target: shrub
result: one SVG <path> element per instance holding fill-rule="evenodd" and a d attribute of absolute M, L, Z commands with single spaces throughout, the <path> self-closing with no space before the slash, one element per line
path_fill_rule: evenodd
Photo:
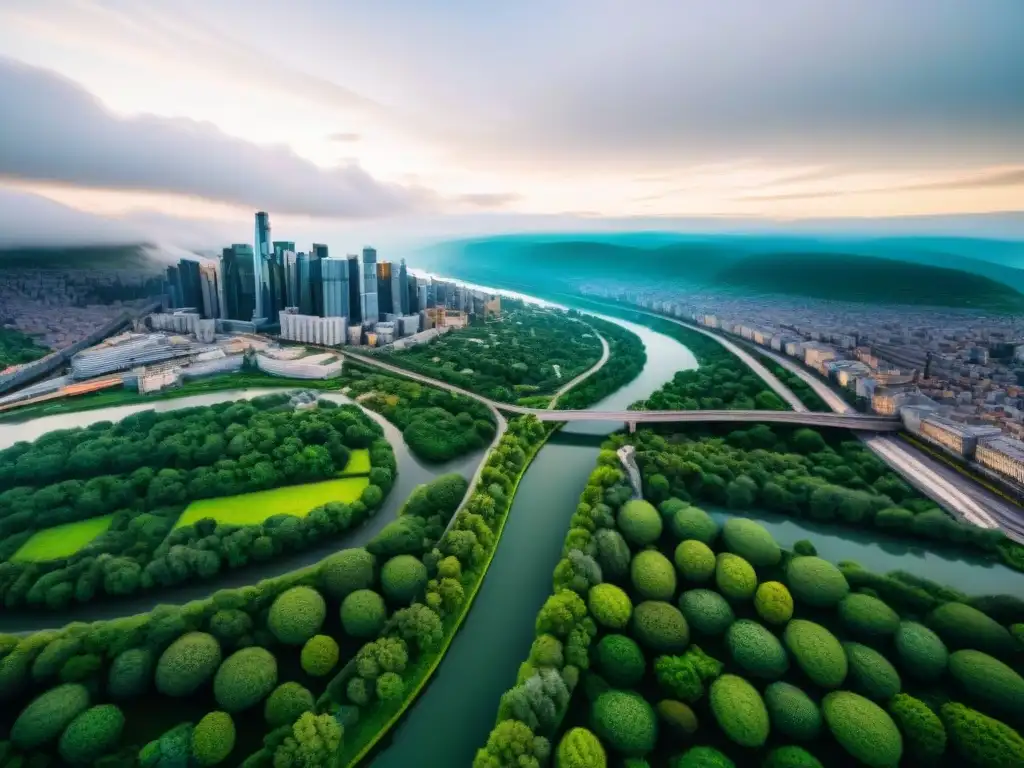
<path fill-rule="evenodd" d="M 687 752 L 671 761 L 671 768 L 736 768 L 733 761 L 715 748 L 704 746 L 691 747 Z"/>
<path fill-rule="evenodd" d="M 940 636 L 949 648 L 955 649 L 970 648 L 986 652 L 995 656 L 1006 656 L 1014 651 L 1014 642 L 1008 630 L 980 611 L 965 604 L 956 602 L 947 602 L 935 608 L 927 618 L 926 624 Z"/>
<path fill-rule="evenodd" d="M 797 746 L 785 746 L 774 749 L 770 752 L 762 764 L 762 768 L 824 768 L 819 760 L 804 749 Z"/>
<path fill-rule="evenodd" d="M 562 642 L 551 634 L 543 634 L 536 637 L 531 645 L 529 660 L 532 664 L 538 667 L 554 667 L 560 669 L 564 666 L 564 650 Z"/>
<path fill-rule="evenodd" d="M 756 622 L 746 619 L 740 619 L 731 625 L 726 635 L 726 644 L 733 659 L 744 671 L 753 676 L 770 680 L 778 680 L 788 671 L 789 661 L 785 650 L 779 640 L 767 629 Z"/>
<path fill-rule="evenodd" d="M 839 641 L 825 628 L 813 622 L 794 618 L 787 626 L 784 635 L 785 644 L 798 665 L 813 682 L 824 688 L 836 688 L 845 680 L 848 670 L 848 663 L 846 655 Z"/>
<path fill-rule="evenodd" d="M 633 607 L 629 597 L 622 589 L 612 584 L 603 583 L 593 586 L 588 595 L 588 604 L 590 612 L 596 622 L 611 629 L 624 629 L 629 622 Z"/>
<path fill-rule="evenodd" d="M 631 580 L 634 587 L 641 597 L 652 600 L 671 600 L 675 593 L 676 587 L 676 574 L 672 563 L 662 554 L 655 550 L 647 550 L 637 554 L 631 561 Z"/>
<path fill-rule="evenodd" d="M 957 755 L 970 765 L 978 768 L 1024 766 L 1024 738 L 1008 725 L 958 703 L 947 703 L 941 707 L 940 716 L 945 726 L 950 744 Z"/>
<path fill-rule="evenodd" d="M 606 580 L 621 581 L 628 574 L 631 557 L 631 553 L 628 544 L 618 531 L 610 529 L 600 529 L 594 533 L 593 538 L 596 549 L 595 558 L 601 569 L 603 576 Z"/>
<path fill-rule="evenodd" d="M 297 682 L 288 681 L 280 685 L 267 697 L 264 708 L 264 717 L 271 729 L 294 723 L 303 712 L 314 711 L 315 702 L 312 693 Z"/>
<path fill-rule="evenodd" d="M 719 591 L 727 598 L 731 600 L 745 600 L 753 597 L 757 587 L 757 578 L 753 567 L 744 559 L 736 555 L 728 553 L 722 553 L 717 556 L 715 578 Z"/>
<path fill-rule="evenodd" d="M 153 672 L 154 654 L 147 648 L 132 648 L 117 655 L 111 664 L 108 676 L 107 693 L 112 699 L 126 699 L 141 695 L 148 690 L 153 678 Z"/>
<path fill-rule="evenodd" d="M 653 708 L 638 693 L 609 690 L 599 696 L 593 705 L 592 712 L 593 729 L 601 739 L 618 752 L 628 756 L 641 756 L 653 750 L 657 739 L 657 719 Z"/>
<path fill-rule="evenodd" d="M 219 705 L 228 712 L 237 712 L 247 709 L 261 701 L 272 691 L 277 681 L 277 662 L 275 656 L 263 647 L 248 647 L 235 652 L 222 663 L 214 678 L 214 696 Z"/>
<path fill-rule="evenodd" d="M 387 561 L 381 569 L 381 585 L 385 596 L 394 603 L 403 604 L 409 604 L 421 594 L 427 583 L 428 577 L 427 569 L 421 561 L 411 555 L 399 555 Z"/>
<path fill-rule="evenodd" d="M 274 601 L 270 609 L 267 622 L 268 628 L 279 641 L 288 645 L 302 645 L 319 631 L 326 617 L 326 604 L 319 592 L 309 586 L 297 586 L 289 589 L 279 595 Z"/>
<path fill-rule="evenodd" d="M 848 660 L 849 679 L 847 684 L 854 690 L 871 699 L 886 701 L 901 691 L 901 680 L 895 668 L 884 656 L 874 649 L 858 643 L 849 642 L 842 645 Z"/>
<path fill-rule="evenodd" d="M 643 677 L 646 667 L 644 655 L 637 643 L 630 638 L 620 634 L 610 634 L 602 638 L 595 648 L 595 661 L 602 676 L 615 688 L 631 688 L 638 684 Z"/>
<path fill-rule="evenodd" d="M 717 722 L 725 734 L 736 743 L 746 747 L 761 747 L 767 739 L 770 727 L 767 711 L 759 693 L 749 682 L 735 675 L 726 674 L 721 676 L 712 683 L 710 690 L 710 708 Z"/>
<path fill-rule="evenodd" d="M 637 605 L 633 613 L 631 628 L 631 634 L 641 645 L 657 653 L 676 653 L 685 649 L 689 641 L 689 629 L 685 619 L 680 611 L 670 604 L 657 601 L 646 601 Z"/>
<path fill-rule="evenodd" d="M 795 542 L 793 546 L 793 553 L 798 556 L 817 556 L 817 550 L 811 541 L 804 539 Z"/>
<path fill-rule="evenodd" d="M 209 632 L 214 636 L 224 645 L 234 647 L 240 639 L 250 633 L 252 629 L 252 619 L 244 610 L 231 608 L 223 608 L 214 613 L 209 622 Z"/>
<path fill-rule="evenodd" d="M 735 620 L 735 616 L 732 606 L 716 591 L 705 589 L 695 589 L 684 592 L 679 598 L 679 606 L 687 622 L 694 630 L 703 635 L 716 636 L 723 634 Z"/>
<path fill-rule="evenodd" d="M 70 683 L 57 686 L 46 691 L 31 701 L 19 715 L 10 730 L 10 739 L 18 747 L 24 750 L 34 749 L 57 738 L 72 721 L 89 707 L 90 697 L 88 690 L 82 685 Z"/>
<path fill-rule="evenodd" d="M 597 737 L 590 731 L 584 728 L 576 727 L 568 731 L 559 743 L 556 753 L 556 768 L 607 768 L 607 758 L 603 747 Z"/>
<path fill-rule="evenodd" d="M 697 646 L 693 646 L 680 656 L 665 655 L 657 657 L 654 664 L 655 676 L 659 686 L 676 698 L 691 703 L 698 701 L 704 694 L 704 683 L 718 677 L 725 666 L 716 659 L 706 655 Z"/>
<path fill-rule="evenodd" d="M 326 635 L 316 635 L 306 642 L 301 653 L 301 666 L 306 673 L 314 677 L 321 677 L 330 673 L 337 664 L 339 657 L 339 646 L 334 639 Z"/>
<path fill-rule="evenodd" d="M 163 652 L 156 665 L 155 682 L 157 690 L 166 695 L 176 697 L 189 696 L 209 680 L 220 664 L 221 658 L 220 645 L 212 635 L 199 632 L 190 632 L 178 638 Z"/>
<path fill-rule="evenodd" d="M 843 598 L 838 605 L 839 616 L 844 626 L 851 634 L 866 640 L 881 640 L 894 634 L 900 625 L 900 617 L 895 611 L 880 599 L 862 593 L 852 593 Z"/>
<path fill-rule="evenodd" d="M 794 609 L 793 599 L 788 589 L 782 583 L 775 581 L 769 581 L 759 585 L 755 593 L 754 606 L 757 613 L 763 620 L 771 624 L 782 625 L 789 621 L 792 617 Z"/>
<path fill-rule="evenodd" d="M 756 567 L 774 566 L 781 561 L 781 549 L 769 532 L 761 524 L 749 519 L 736 517 L 727 519 L 722 529 L 722 539 L 726 550 L 743 558 Z"/>
<path fill-rule="evenodd" d="M 973 650 L 961 650 L 950 654 L 948 667 L 951 677 L 956 680 L 969 697 L 984 708 L 1011 715 L 1024 716 L 1024 678 L 1004 663 L 982 652 Z"/>
<path fill-rule="evenodd" d="M 326 559 L 320 568 L 319 576 L 321 585 L 326 593 L 332 597 L 339 600 L 356 590 L 373 588 L 375 579 L 375 557 L 364 548 L 345 549 Z"/>
<path fill-rule="evenodd" d="M 822 724 L 821 713 L 816 703 L 802 690 L 786 682 L 774 682 L 767 686 L 764 693 L 764 698 L 773 730 L 777 730 L 787 737 L 799 741 L 812 741 L 818 737 Z"/>
<path fill-rule="evenodd" d="M 708 581 L 714 574 L 716 562 L 715 554 L 706 543 L 693 539 L 683 541 L 676 547 L 673 558 L 676 567 L 684 579 L 691 582 L 702 583 Z"/>
<path fill-rule="evenodd" d="M 670 532 L 677 538 L 683 540 L 696 540 L 708 544 L 713 543 L 717 537 L 719 532 L 718 524 L 702 509 L 693 506 L 689 506 L 678 510 L 668 521 Z"/>
<path fill-rule="evenodd" d="M 822 703 L 825 722 L 840 745 L 856 759 L 873 768 L 893 768 L 899 765 L 903 750 L 901 734 L 892 719 L 881 707 L 860 695 L 846 691 L 838 691 L 827 694 Z"/>
<path fill-rule="evenodd" d="M 230 715 L 225 712 L 216 711 L 206 714 L 196 725 L 192 734 L 192 754 L 200 766 L 218 765 L 228 758 L 234 748 L 236 736 L 235 725 Z"/>
<path fill-rule="evenodd" d="M 905 747 L 909 756 L 924 765 L 930 765 L 941 758 L 946 748 L 946 732 L 941 720 L 925 703 L 907 694 L 901 693 L 893 697 L 888 706 L 890 714 L 903 735 Z"/>
<path fill-rule="evenodd" d="M 67 763 L 75 765 L 91 765 L 99 758 L 115 749 L 120 739 L 125 721 L 124 713 L 116 706 L 111 704 L 103 704 L 86 710 L 74 718 L 63 732 L 59 742 L 59 752 Z"/>
<path fill-rule="evenodd" d="M 849 585 L 842 573 L 832 563 L 814 556 L 807 557 L 794 557 L 788 565 L 786 575 L 789 588 L 795 599 L 814 607 L 827 608 L 834 606 L 850 592 Z"/>
<path fill-rule="evenodd" d="M 342 728 L 330 714 L 317 715 L 306 712 L 292 725 L 292 734 L 285 737 L 275 749 L 273 757 L 273 765 L 277 768 L 298 768 L 308 766 L 327 766 L 340 745 L 342 737 Z"/>
<path fill-rule="evenodd" d="M 648 502 L 641 500 L 635 499 L 626 502 L 619 510 L 617 517 L 617 527 L 627 542 L 639 547 L 644 547 L 657 541 L 662 532 L 663 525 L 661 517 L 655 508 Z"/>
<path fill-rule="evenodd" d="M 365 639 L 374 638 L 379 634 L 387 619 L 387 613 L 384 599 L 377 593 L 368 589 L 362 589 L 351 593 L 343 599 L 341 610 L 341 622 L 346 633 L 351 637 Z"/>
<path fill-rule="evenodd" d="M 659 702 L 655 708 L 661 722 L 673 733 L 684 738 L 692 737 L 698 729 L 698 720 L 691 707 L 684 703 L 676 700 L 667 699 Z"/>
<path fill-rule="evenodd" d="M 940 637 L 928 627 L 915 622 L 903 621 L 894 634 L 894 642 L 898 658 L 903 671 L 924 682 L 936 681 L 945 672 L 948 661 L 948 650 Z"/>

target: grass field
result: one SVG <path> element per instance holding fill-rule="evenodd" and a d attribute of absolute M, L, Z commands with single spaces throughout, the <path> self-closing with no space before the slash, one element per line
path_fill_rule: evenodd
<path fill-rule="evenodd" d="M 303 517 L 316 507 L 332 501 L 351 502 L 358 499 L 363 489 L 370 485 L 367 477 L 349 477 L 344 478 L 218 498 L 201 500 L 189 504 L 175 524 L 175 528 L 191 524 L 203 518 L 211 518 L 219 522 L 240 525 L 255 525 L 276 514 L 286 514 Z"/>
<path fill-rule="evenodd" d="M 351 451 L 349 460 L 342 472 L 338 474 L 343 477 L 346 477 L 369 474 L 371 467 L 369 449 L 356 449 Z"/>
<path fill-rule="evenodd" d="M 10 560 L 25 562 L 39 562 L 68 557 L 84 547 L 109 528 L 114 515 L 99 517 L 65 524 L 38 531 L 15 552 Z"/>

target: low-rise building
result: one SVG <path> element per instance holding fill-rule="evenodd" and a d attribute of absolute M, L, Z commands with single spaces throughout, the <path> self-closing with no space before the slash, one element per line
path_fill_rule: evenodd
<path fill-rule="evenodd" d="M 321 317 L 310 315 L 304 315 L 291 312 L 282 312 L 279 317 L 281 330 L 281 338 L 289 341 L 334 346 L 344 345 L 347 340 L 347 322 L 345 317 Z"/>
<path fill-rule="evenodd" d="M 336 354 L 318 355 L 293 359 L 279 359 L 263 353 L 256 353 L 255 358 L 258 369 L 269 374 L 291 378 L 308 379 L 322 379 L 335 378 L 341 375 L 343 363 L 342 358 Z"/>
<path fill-rule="evenodd" d="M 990 438 L 1000 435 L 1001 431 L 998 427 L 962 424 L 937 416 L 930 416 L 921 420 L 920 429 L 920 434 L 937 443 L 954 453 L 966 458 L 970 458 L 974 456 L 979 439 Z"/>
<path fill-rule="evenodd" d="M 1002 436 L 980 441 L 977 446 L 975 454 L 976 460 L 983 466 L 1020 484 L 1024 485 L 1024 442 L 1014 438 Z"/>

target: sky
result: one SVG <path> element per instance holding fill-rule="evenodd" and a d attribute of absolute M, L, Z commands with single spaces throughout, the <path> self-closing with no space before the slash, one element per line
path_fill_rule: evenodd
<path fill-rule="evenodd" d="M 1019 0 L 735 0 L 724 4 L 695 0 L 522 0 L 513 4 L 457 0 L 3 0 L 0 11 L 0 241 L 151 236 L 188 247 L 218 247 L 226 239 L 250 239 L 253 210 L 269 210 L 277 236 L 298 241 L 327 240 L 351 247 L 388 238 L 545 228 L 670 228 L 729 222 L 798 222 L 917 217 L 917 221 L 1024 210 L 1024 3 Z"/>

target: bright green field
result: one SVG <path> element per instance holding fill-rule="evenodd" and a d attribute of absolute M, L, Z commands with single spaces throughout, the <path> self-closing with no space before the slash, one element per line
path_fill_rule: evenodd
<path fill-rule="evenodd" d="M 366 475 L 371 471 L 371 465 L 369 451 L 368 449 L 356 449 L 351 451 L 349 460 L 344 469 L 339 475 L 343 476 Z"/>
<path fill-rule="evenodd" d="M 286 514 L 303 517 L 316 507 L 332 501 L 349 503 L 358 499 L 363 489 L 370 485 L 367 477 L 350 477 L 301 485 L 289 486 L 263 491 L 197 501 L 189 504 L 175 524 L 175 528 L 191 524 L 203 518 L 212 518 L 218 522 L 240 525 L 255 525 L 276 514 Z"/>
<path fill-rule="evenodd" d="M 40 562 L 68 557 L 81 549 L 109 528 L 113 518 L 113 514 L 60 525 L 38 531 L 17 550 L 12 557 L 11 561 Z"/>

